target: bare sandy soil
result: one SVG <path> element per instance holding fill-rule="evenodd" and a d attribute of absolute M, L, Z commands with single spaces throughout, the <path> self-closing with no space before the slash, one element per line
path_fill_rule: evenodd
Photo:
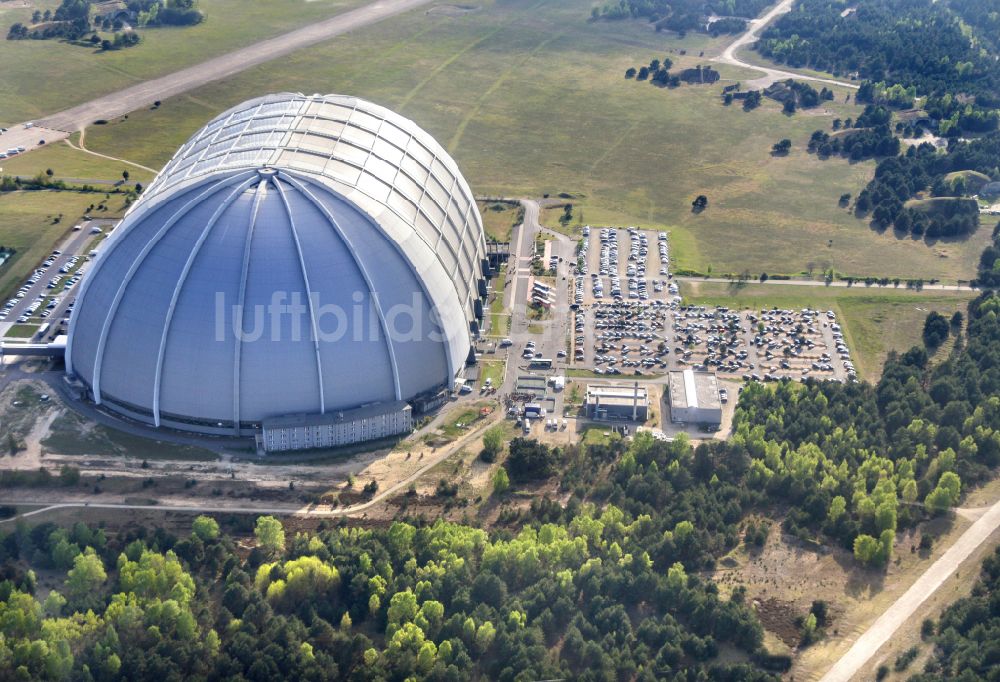
<path fill-rule="evenodd" d="M 949 517 L 935 519 L 898 534 L 893 559 L 885 571 L 860 567 L 849 551 L 840 548 L 812 547 L 780 532 L 779 523 L 773 520 L 768 540 L 762 549 L 749 550 L 742 545 L 720 561 L 712 576 L 726 594 L 739 585 L 744 586 L 768 634 L 767 641 L 772 651 L 791 653 L 795 658 L 791 675 L 797 680 L 819 680 L 864 635 L 871 639 L 879 628 L 873 626 L 890 608 L 901 609 L 897 602 L 912 606 L 904 595 L 914 586 L 938 577 L 934 573 L 954 569 L 946 559 L 945 565 L 937 563 L 975 522 L 980 520 L 1000 497 L 1000 482 L 995 482 L 970 494 L 965 506 Z M 919 627 L 925 617 L 935 618 L 946 605 L 969 592 L 969 573 L 977 575 L 980 559 L 1000 541 L 1000 531 L 995 531 L 971 553 L 958 561 L 958 568 L 939 588 L 923 590 L 922 597 L 932 595 L 904 618 L 903 624 L 893 622 L 893 634 L 887 644 L 867 653 L 862 668 L 834 679 L 852 680 L 871 679 L 871 671 L 884 662 L 891 667 L 895 657 L 911 646 L 920 646 Z M 814 600 L 825 600 L 829 606 L 830 619 L 823 638 L 808 647 L 800 648 L 801 619 L 807 615 Z M 916 549 L 924 532 L 937 538 L 931 551 L 925 553 Z M 909 675 L 919 669 L 915 664 L 908 669 Z M 931 649 L 924 645 L 921 660 Z"/>
<path fill-rule="evenodd" d="M 501 417 L 498 409 L 456 433 L 443 431 L 442 426 L 470 408 L 467 402 L 446 405 L 426 427 L 393 447 L 339 456 L 335 453 L 312 464 L 289 458 L 287 464 L 273 458 L 258 460 L 248 453 L 238 456 L 226 455 L 213 460 L 169 459 L 170 443 L 161 443 L 157 458 L 130 453 L 121 445 L 90 438 L 92 430 L 102 428 L 79 417 L 55 396 L 43 403 L 36 397 L 50 389 L 42 382 L 28 379 L 11 382 L 0 395 L 0 433 L 14 431 L 26 446 L 15 455 L 0 456 L 0 471 L 36 471 L 42 467 L 55 476 L 66 465 L 79 469 L 83 475 L 80 484 L 60 489 L 21 487 L 3 494 L 20 503 L 86 502 L 96 504 L 145 504 L 155 501 L 176 506 L 235 507 L 253 501 L 304 508 L 319 499 L 327 506 L 353 504 L 370 499 L 359 492 L 364 485 L 375 480 L 379 491 L 391 491 L 412 478 L 422 494 L 433 496 L 439 478 L 460 482 L 464 494 L 480 495 L 489 483 L 492 468 L 475 461 L 482 446 L 482 432 Z M 59 425 L 61 442 L 69 440 L 78 444 L 81 454 L 62 454 L 49 445 L 54 423 Z M 464 472 L 442 474 L 444 466 Z M 457 460 L 467 460 L 461 467 Z"/>

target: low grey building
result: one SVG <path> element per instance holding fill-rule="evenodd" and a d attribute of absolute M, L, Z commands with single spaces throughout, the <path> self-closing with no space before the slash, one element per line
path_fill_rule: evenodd
<path fill-rule="evenodd" d="M 586 393 L 586 413 L 589 418 L 600 421 L 607 420 L 623 420 L 645 422 L 648 417 L 648 393 L 646 388 L 640 386 L 637 381 L 634 385 L 588 385 Z"/>
<path fill-rule="evenodd" d="M 403 400 L 366 406 L 346 411 L 324 414 L 302 414 L 263 420 L 261 441 L 265 452 L 275 452 L 316 448 L 338 447 L 412 432 L 412 407 Z"/>
<path fill-rule="evenodd" d="M 1000 182 L 989 182 L 982 187 L 979 192 L 980 196 L 987 199 L 1000 198 Z"/>
<path fill-rule="evenodd" d="M 669 398 L 671 421 L 677 423 L 720 425 L 722 420 L 722 409 L 717 377 L 712 372 L 696 372 L 691 369 L 680 371 L 670 371 L 669 376 Z"/>

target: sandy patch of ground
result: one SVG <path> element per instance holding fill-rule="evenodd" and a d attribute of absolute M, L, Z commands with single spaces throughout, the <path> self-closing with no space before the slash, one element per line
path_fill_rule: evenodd
<path fill-rule="evenodd" d="M 793 673 L 797 679 L 809 679 L 832 663 L 840 649 L 859 634 L 923 572 L 950 543 L 950 534 L 968 527 L 969 521 L 960 519 L 939 519 L 923 524 L 923 529 L 899 533 L 894 550 L 894 559 L 885 571 L 861 567 L 853 558 L 852 553 L 840 548 L 808 545 L 781 533 L 777 522 L 773 522 L 767 543 L 761 550 L 748 551 L 743 545 L 720 561 L 714 577 L 726 593 L 739 585 L 747 587 L 748 597 L 754 602 L 765 628 L 797 653 Z M 825 638 L 805 649 L 798 650 L 797 618 L 807 615 L 814 599 L 827 601 L 830 615 Z M 941 537 L 932 552 L 923 554 L 914 551 L 922 532 L 930 532 Z"/>
<path fill-rule="evenodd" d="M 745 586 L 772 643 L 792 649 L 795 659 L 791 674 L 798 680 L 817 680 L 850 646 L 856 638 L 932 564 L 939 558 L 982 512 L 983 508 L 1000 497 L 1000 480 L 970 493 L 962 508 L 953 515 L 928 521 L 898 534 L 892 560 L 885 570 L 862 568 L 854 559 L 851 552 L 837 547 L 813 546 L 781 533 L 779 521 L 773 521 L 768 540 L 763 548 L 750 551 L 743 544 L 721 560 L 712 576 L 727 595 L 737 586 Z M 891 666 L 897 656 L 911 646 L 920 646 L 919 626 L 926 617 L 936 618 L 945 606 L 968 592 L 983 556 L 1000 541 L 999 530 L 921 608 L 918 613 L 870 663 L 872 672 L 881 662 Z M 825 637 L 806 648 L 798 648 L 799 633 L 797 619 L 808 613 L 813 600 L 827 601 L 830 615 Z M 917 550 L 921 538 L 926 532 L 936 538 L 929 553 Z M 914 663 L 908 669 L 909 674 L 921 669 Z M 921 659 L 929 648 L 925 644 Z M 871 679 L 871 674 L 856 679 Z"/>
<path fill-rule="evenodd" d="M 431 8 L 425 12 L 429 15 L 437 15 L 453 17 L 463 16 L 472 12 L 478 11 L 479 7 L 472 5 L 446 4 L 442 4 Z"/>

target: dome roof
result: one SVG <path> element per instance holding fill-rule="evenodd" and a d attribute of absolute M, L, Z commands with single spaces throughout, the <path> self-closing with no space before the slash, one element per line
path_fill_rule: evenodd
<path fill-rule="evenodd" d="M 446 152 L 414 123 L 371 103 L 349 97 L 282 94 L 249 101 L 218 116 L 182 147 L 113 232 L 84 279 L 70 326 L 66 368 L 89 386 L 96 402 L 151 423 L 198 430 L 250 430 L 263 419 L 290 414 L 319 414 L 382 401 L 405 400 L 451 383 L 469 353 L 479 302 L 485 245 L 481 220 L 469 188 Z"/>

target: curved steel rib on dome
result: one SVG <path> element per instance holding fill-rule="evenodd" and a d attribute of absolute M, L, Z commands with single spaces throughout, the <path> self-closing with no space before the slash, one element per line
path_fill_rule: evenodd
<path fill-rule="evenodd" d="M 96 404 L 101 404 L 101 395 L 100 386 L 102 365 L 109 327 L 120 303 L 122 297 L 132 278 L 150 252 L 173 225 L 183 219 L 193 208 L 210 195 L 223 188 L 230 187 L 244 178 L 239 176 L 234 176 L 213 184 L 208 190 L 189 202 L 178 212 L 172 216 L 146 245 L 138 257 L 132 264 L 119 286 L 112 303 L 102 324 L 95 361 L 92 384 Z M 72 373 L 72 357 L 67 347 L 67 370 Z M 85 279 L 79 296 L 82 300 L 86 292 L 86 287 L 89 281 Z M 239 189 L 243 189 L 252 183 L 252 174 L 247 173 L 249 177 Z M 71 333 L 67 344 L 72 343 L 73 337 Z M 235 191 L 231 196 L 236 197 Z"/>
<path fill-rule="evenodd" d="M 408 400 L 443 386 L 451 386 L 468 355 L 482 312 L 480 296 L 485 258 L 484 229 L 471 192 L 448 153 L 415 124 L 379 106 L 350 97 L 279 94 L 246 102 L 217 117 L 182 146 L 103 246 L 82 285 L 70 325 L 66 369 L 87 383 L 96 403 L 149 423 L 204 432 L 250 433 L 263 419 L 290 414 L 323 414 L 381 401 Z M 257 330 L 257 316 L 248 314 L 279 290 L 306 295 L 307 340 L 244 341 L 247 323 Z M 329 342 L 323 337 L 317 300 L 344 302 L 352 289 L 368 303 L 374 338 Z M 409 295 L 414 319 L 431 330 L 418 340 L 404 342 L 394 337 L 388 320 Z M 234 304 L 233 334 L 218 344 L 220 297 Z"/>
<path fill-rule="evenodd" d="M 192 266 L 210 232 L 224 213 L 243 190 L 251 186 L 253 182 L 252 178 L 239 186 L 229 194 L 209 220 L 201 232 L 186 261 L 174 289 L 167 309 L 157 356 L 156 369 L 154 376 L 153 399 L 153 410 L 154 426 L 160 427 L 160 389 L 162 377 L 163 362 L 167 341 L 179 296 L 186 282 Z"/>
<path fill-rule="evenodd" d="M 326 413 L 321 354 L 319 343 L 319 327 L 317 323 L 308 275 L 300 240 L 295 225 L 295 219 L 287 198 L 279 183 L 272 175 L 272 180 L 284 207 L 295 244 L 307 297 L 307 304 L 310 322 L 310 329 L 313 337 L 320 401 L 320 414 Z M 234 374 L 238 381 L 238 364 Z M 241 285 L 241 290 L 245 290 L 245 280 Z M 234 399 L 238 408 L 238 394 Z M 239 414 L 237 409 L 236 417 L 238 421 Z M 247 253 L 249 253 L 249 236 Z M 398 381 L 397 383 L 397 397 L 398 395 Z M 267 186 L 262 183 L 261 187 Z"/>
<path fill-rule="evenodd" d="M 262 182 L 257 188 L 244 247 L 237 303 L 238 310 L 244 310 L 247 280 L 253 235 L 258 216 L 260 204 L 266 185 Z M 233 423 L 237 425 L 240 421 L 240 365 L 242 346 L 241 337 L 235 339 L 233 377 Z M 244 322 L 241 317 L 240 324 L 241 332 L 244 327 Z"/>
<path fill-rule="evenodd" d="M 377 292 L 372 284 L 372 279 L 362 259 L 358 257 L 357 250 L 341 228 L 336 219 L 310 191 L 299 182 L 290 177 L 285 178 L 314 205 L 317 209 L 321 211 L 328 222 L 346 246 L 363 278 L 374 306 L 383 333 L 390 339 L 390 333 Z M 386 343 L 391 364 L 396 400 L 402 399 L 399 380 L 399 370 L 392 343 Z M 294 225 L 291 226 L 294 234 Z"/>

